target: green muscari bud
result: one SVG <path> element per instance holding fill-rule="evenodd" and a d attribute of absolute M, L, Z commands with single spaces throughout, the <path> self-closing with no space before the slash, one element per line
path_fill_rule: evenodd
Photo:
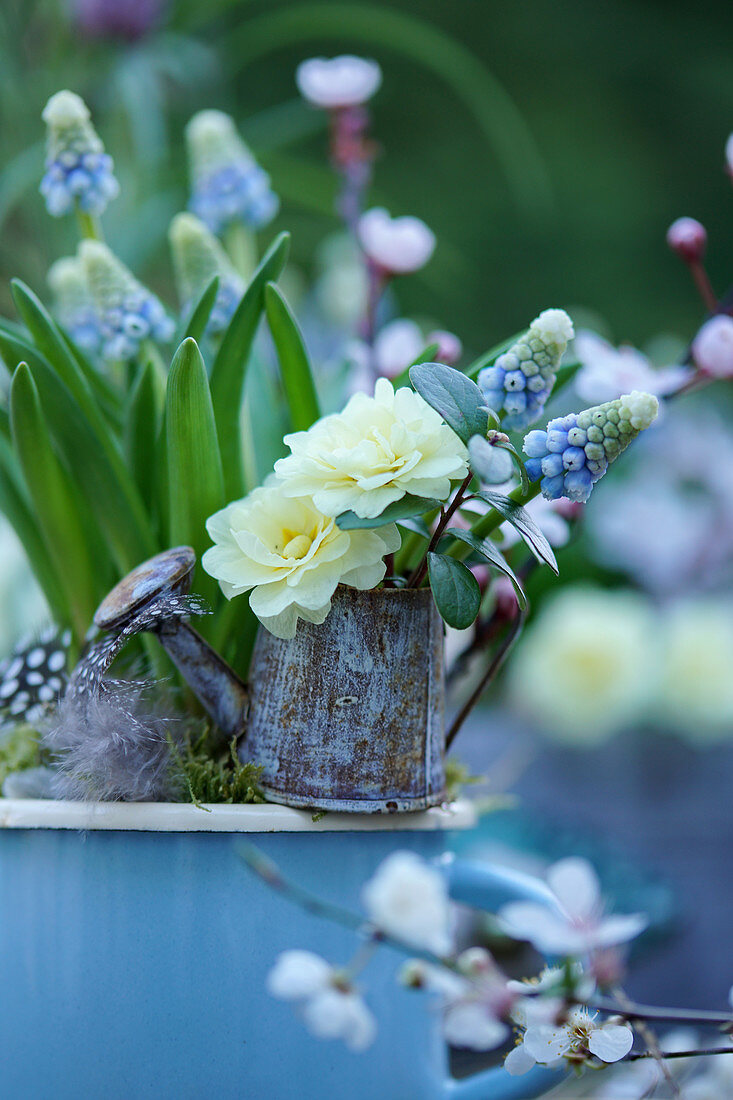
<path fill-rule="evenodd" d="M 98 350 L 101 338 L 100 324 L 81 260 L 77 256 L 61 258 L 53 264 L 48 273 L 47 280 L 53 296 L 54 313 L 73 341 L 81 350 L 94 353 Z"/>
<path fill-rule="evenodd" d="M 219 287 L 216 299 L 209 318 L 208 330 L 213 333 L 219 332 L 227 326 L 244 290 L 244 285 L 220 243 L 201 220 L 189 213 L 180 213 L 172 221 L 169 232 L 177 288 L 183 310 L 188 311 L 214 277 L 219 276 Z"/>

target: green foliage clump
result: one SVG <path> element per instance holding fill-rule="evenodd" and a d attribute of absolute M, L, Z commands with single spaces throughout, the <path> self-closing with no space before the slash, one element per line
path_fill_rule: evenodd
<path fill-rule="evenodd" d="M 447 800 L 453 801 L 460 797 L 465 786 L 480 784 L 485 781 L 485 777 L 471 774 L 470 769 L 463 763 L 449 756 L 445 762 L 446 790 Z"/>
<path fill-rule="evenodd" d="M 28 725 L 16 725 L 0 737 L 0 788 L 9 774 L 39 766 L 41 762 L 41 753 L 38 732 Z"/>
<path fill-rule="evenodd" d="M 258 784 L 263 768 L 251 763 L 242 764 L 237 755 L 236 738 L 233 738 L 226 752 L 217 754 L 212 748 L 207 730 L 195 741 L 189 740 L 181 747 L 176 750 L 176 755 L 191 802 L 198 806 L 207 803 L 227 803 L 231 804 L 260 803 L 265 801 Z"/>

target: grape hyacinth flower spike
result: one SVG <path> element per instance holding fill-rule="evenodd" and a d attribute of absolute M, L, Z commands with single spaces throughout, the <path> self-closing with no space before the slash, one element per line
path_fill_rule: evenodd
<path fill-rule="evenodd" d="M 566 312 L 560 309 L 546 309 L 533 320 L 527 332 L 505 352 L 499 356 L 493 366 L 486 367 L 478 374 L 478 383 L 485 395 L 487 403 L 494 412 L 504 413 L 503 426 L 511 430 L 522 430 L 539 418 L 555 383 L 556 371 L 574 333 L 572 321 Z"/>
<path fill-rule="evenodd" d="M 227 327 L 245 289 L 243 282 L 220 243 L 199 218 L 189 213 L 180 213 L 171 222 L 169 237 L 178 292 L 183 312 L 189 311 L 214 277 L 219 277 L 219 285 L 215 302 L 208 321 L 207 331 L 212 334 L 220 332 Z"/>
<path fill-rule="evenodd" d="M 583 503 L 588 500 L 594 483 L 606 473 L 609 465 L 641 431 L 649 427 L 658 414 L 659 403 L 655 396 L 638 390 L 615 400 L 552 420 L 545 430 L 533 430 L 526 435 L 523 448 L 528 457 L 525 464 L 528 476 L 533 481 L 540 481 L 543 497 L 551 500 L 563 497 Z"/>
<path fill-rule="evenodd" d="M 60 258 L 48 271 L 47 281 L 53 295 L 54 313 L 76 346 L 84 352 L 94 354 L 98 352 L 101 339 L 101 329 L 94 302 L 86 278 L 83 265 L 77 256 Z"/>
<path fill-rule="evenodd" d="M 165 343 L 172 338 L 175 326 L 157 297 L 141 284 L 105 244 L 92 240 L 84 240 L 79 247 L 79 254 L 99 319 L 102 337 L 102 354 L 105 359 L 116 361 L 126 361 L 137 355 L 143 341 L 150 338 Z"/>
<path fill-rule="evenodd" d="M 113 173 L 113 164 L 91 122 L 89 110 L 81 97 L 70 91 L 64 90 L 51 96 L 41 116 L 47 126 L 48 148 L 44 175 L 40 186 L 49 214 L 60 218 L 77 208 L 85 214 L 101 215 L 111 200 L 119 194 L 119 185 Z"/>
<path fill-rule="evenodd" d="M 274 218 L 279 208 L 279 199 L 270 186 L 270 178 L 256 162 L 252 154 L 237 132 L 233 119 L 222 111 L 206 110 L 196 113 L 187 125 L 186 134 L 192 190 L 189 209 L 205 223 L 212 233 L 219 234 L 232 222 L 241 222 L 253 229 L 262 228 Z"/>

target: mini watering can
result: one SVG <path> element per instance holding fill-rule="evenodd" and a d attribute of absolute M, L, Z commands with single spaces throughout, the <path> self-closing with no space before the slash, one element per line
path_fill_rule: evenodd
<path fill-rule="evenodd" d="M 109 665 L 130 636 L 145 631 L 155 634 L 226 738 L 245 736 L 240 747 L 242 759 L 262 766 L 260 785 L 269 800 L 296 807 L 352 812 L 398 812 L 423 810 L 445 799 L 443 625 L 429 589 L 359 591 L 341 585 L 333 595 L 331 611 L 323 624 L 300 623 L 294 639 L 283 640 L 260 628 L 253 655 L 248 686 L 244 684 L 186 620 L 186 615 L 200 613 L 203 605 L 188 593 L 196 558 L 190 547 L 178 547 L 143 563 L 113 589 L 96 612 L 94 624 L 108 635 L 88 652 L 72 676 L 70 691 L 80 694 L 98 689 Z"/>

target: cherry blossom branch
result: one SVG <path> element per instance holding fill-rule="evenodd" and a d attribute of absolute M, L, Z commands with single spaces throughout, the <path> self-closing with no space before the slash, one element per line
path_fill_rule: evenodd
<path fill-rule="evenodd" d="M 428 567 L 428 556 L 430 552 L 434 551 L 445 529 L 461 503 L 474 475 L 470 470 L 467 476 L 461 484 L 448 508 L 441 511 L 441 515 L 421 561 L 408 580 L 407 587 L 418 587 L 426 575 Z"/>
<path fill-rule="evenodd" d="M 277 865 L 252 845 L 241 845 L 238 850 L 240 856 L 250 869 L 266 884 L 308 912 L 338 924 L 364 937 L 373 944 L 386 944 L 410 958 L 418 958 L 437 967 L 460 973 L 456 963 L 451 958 L 443 958 L 428 950 L 419 948 L 383 931 L 360 915 L 336 904 L 325 901 L 284 876 Z"/>
<path fill-rule="evenodd" d="M 645 1020 L 675 1023 L 683 1023 L 701 1026 L 720 1027 L 725 1030 L 733 1029 L 733 1013 L 712 1012 L 690 1009 L 665 1008 L 640 1004 L 629 1001 L 623 1006 L 615 998 L 597 997 L 588 1002 L 588 1007 L 612 1014 L 619 1015 L 629 1020 Z"/>
<path fill-rule="evenodd" d="M 636 1019 L 635 1021 L 638 1032 L 646 1042 L 648 1055 L 654 1058 L 674 1097 L 681 1097 L 681 1092 L 668 1067 L 664 1061 L 662 1051 L 656 1034 L 645 1020 Z M 617 1001 L 626 1009 L 633 1005 L 623 989 L 615 988 L 614 994 Z"/>
<path fill-rule="evenodd" d="M 684 1051 L 677 1051 L 669 1052 L 661 1051 L 661 1059 L 666 1060 L 696 1057 L 704 1057 L 725 1054 L 733 1054 L 733 1047 L 728 1048 L 722 1047 L 717 1048 L 707 1048 Z M 637 1061 L 650 1058 L 655 1056 L 651 1052 L 648 1051 L 644 1052 L 632 1052 L 619 1061 Z"/>

